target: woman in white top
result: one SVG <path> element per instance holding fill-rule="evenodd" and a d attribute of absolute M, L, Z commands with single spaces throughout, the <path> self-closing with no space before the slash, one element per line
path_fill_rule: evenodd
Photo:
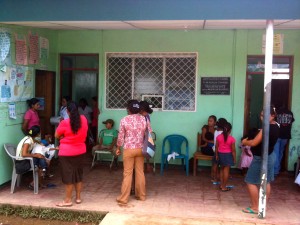
<path fill-rule="evenodd" d="M 20 162 L 23 160 L 27 160 L 23 157 L 42 158 L 46 158 L 41 154 L 37 153 L 33 154 L 31 152 L 33 148 L 35 141 L 34 142 L 35 137 L 39 136 L 40 134 L 40 127 L 38 126 L 32 126 L 28 131 L 28 135 L 25 136 L 19 143 L 16 150 L 16 154 L 17 158 L 16 163 L 17 172 L 21 174 L 22 173 L 26 172 L 30 166 L 28 167 L 22 163 Z M 33 189 L 33 182 L 31 182 L 29 186 L 29 188 Z M 41 174 L 39 171 L 39 176 L 40 178 Z M 28 161 L 27 159 L 28 164 L 30 164 L 29 160 Z M 22 165 L 23 167 L 23 168 L 21 167 Z"/>
<path fill-rule="evenodd" d="M 80 115 L 84 115 L 86 118 L 88 122 L 90 128 L 92 121 L 92 115 L 93 111 L 91 107 L 89 107 L 86 99 L 85 98 L 81 98 L 79 101 L 79 104 L 78 111 Z"/>
<path fill-rule="evenodd" d="M 69 117 L 68 113 L 67 112 L 67 103 L 72 99 L 68 96 L 64 96 L 62 99 L 61 104 L 62 105 L 60 109 L 60 120 L 68 119 Z"/>

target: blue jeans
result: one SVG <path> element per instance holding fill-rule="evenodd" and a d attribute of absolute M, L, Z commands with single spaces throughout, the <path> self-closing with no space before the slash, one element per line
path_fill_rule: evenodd
<path fill-rule="evenodd" d="M 285 147 L 287 143 L 288 139 L 284 139 L 278 138 L 278 139 L 274 147 L 274 152 L 276 157 L 275 161 L 274 170 L 274 174 L 277 175 L 278 175 L 281 167 L 281 162 L 285 148 Z"/>
<path fill-rule="evenodd" d="M 43 158 L 33 158 L 34 162 L 34 165 L 38 167 L 41 167 L 43 169 L 47 169 L 47 164 L 45 159 Z"/>

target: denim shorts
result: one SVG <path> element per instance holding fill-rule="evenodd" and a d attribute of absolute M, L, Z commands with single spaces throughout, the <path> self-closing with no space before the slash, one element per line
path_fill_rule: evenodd
<path fill-rule="evenodd" d="M 212 158 L 212 164 L 218 164 L 219 166 L 219 160 L 216 159 L 216 154 L 214 154 L 214 156 Z"/>
<path fill-rule="evenodd" d="M 219 151 L 219 164 L 222 166 L 234 166 L 234 162 L 232 153 L 220 153 Z"/>
<path fill-rule="evenodd" d="M 258 186 L 261 182 L 261 169 L 262 157 L 260 156 L 255 156 L 254 154 L 253 159 L 246 174 L 245 181 L 247 183 L 254 184 L 258 184 Z M 275 156 L 274 152 L 268 156 L 267 175 L 267 183 L 274 181 L 274 170 Z"/>

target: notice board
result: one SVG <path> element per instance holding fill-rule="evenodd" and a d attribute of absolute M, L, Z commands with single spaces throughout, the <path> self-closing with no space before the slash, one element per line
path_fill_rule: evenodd
<path fill-rule="evenodd" d="M 230 77 L 201 77 L 201 95 L 230 95 Z"/>

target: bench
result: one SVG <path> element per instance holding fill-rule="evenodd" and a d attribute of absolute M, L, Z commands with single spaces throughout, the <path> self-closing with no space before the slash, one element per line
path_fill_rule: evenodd
<path fill-rule="evenodd" d="M 193 158 L 194 156 L 193 165 L 193 176 L 196 176 L 197 167 L 198 163 L 198 160 L 209 161 L 211 162 L 213 157 L 214 156 L 205 155 L 200 152 L 200 147 L 199 147 L 201 144 L 201 135 L 198 131 L 197 136 L 197 151 L 194 153 Z"/>

